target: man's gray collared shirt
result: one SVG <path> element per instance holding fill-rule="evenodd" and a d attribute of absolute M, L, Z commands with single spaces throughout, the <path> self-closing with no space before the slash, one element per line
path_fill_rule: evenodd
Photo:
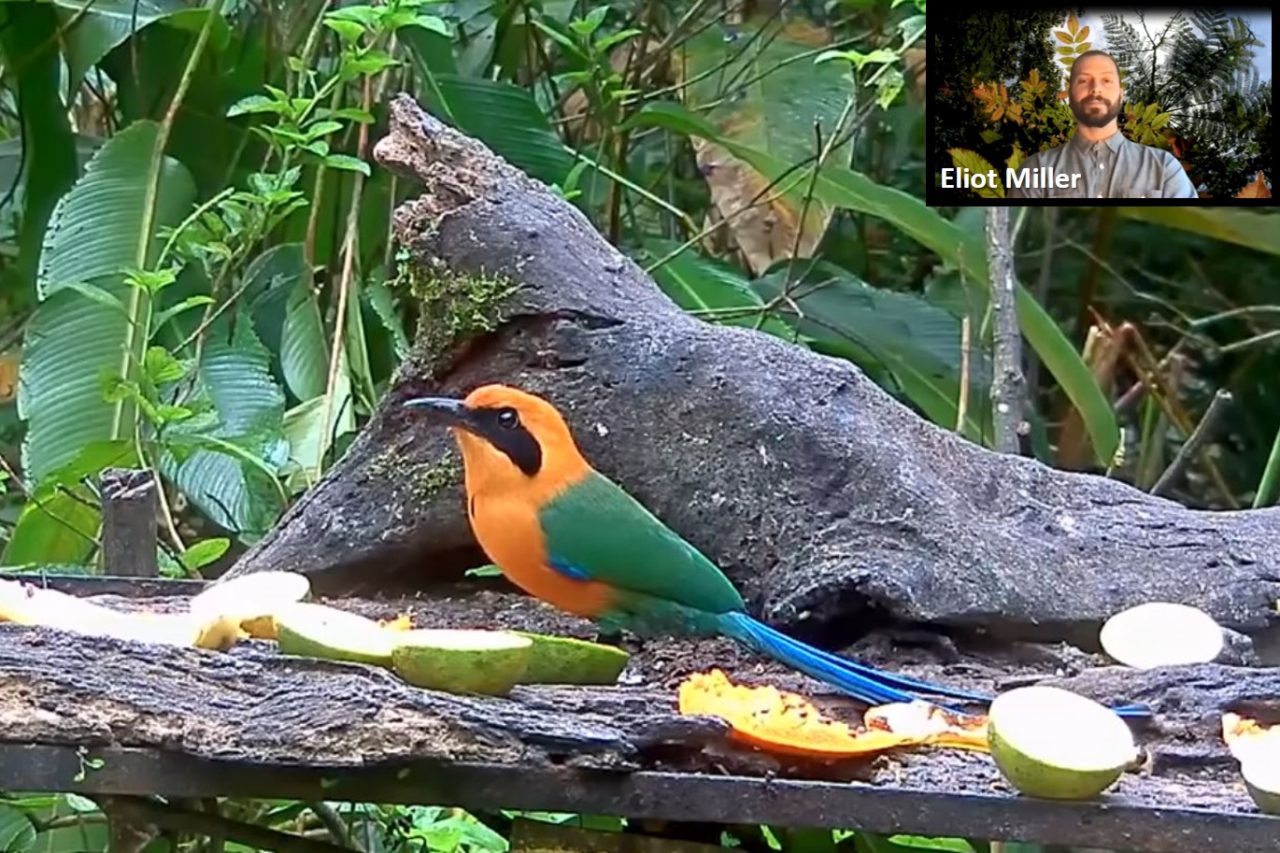
<path fill-rule="evenodd" d="M 1104 140 L 1090 143 L 1075 132 L 1065 144 L 1036 153 L 1022 162 L 1024 179 L 1033 174 L 1043 177 L 1052 175 L 1068 182 L 1065 187 L 1043 186 L 1007 187 L 1006 198 L 1199 198 L 1197 193 L 1179 162 L 1170 152 L 1130 141 L 1118 130 Z"/>

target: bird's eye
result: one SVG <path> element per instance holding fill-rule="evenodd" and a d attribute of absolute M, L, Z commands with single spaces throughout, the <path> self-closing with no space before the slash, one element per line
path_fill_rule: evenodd
<path fill-rule="evenodd" d="M 500 427 L 504 429 L 513 429 L 519 425 L 519 418 L 517 412 L 512 408 L 507 407 L 499 410 L 497 416 L 497 422 Z"/>

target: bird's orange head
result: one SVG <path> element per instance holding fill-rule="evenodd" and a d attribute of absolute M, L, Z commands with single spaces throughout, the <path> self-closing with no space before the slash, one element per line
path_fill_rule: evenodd
<path fill-rule="evenodd" d="M 549 495 L 580 480 L 591 469 L 578 448 L 566 421 L 553 405 L 539 396 L 505 385 L 491 384 L 476 388 L 464 398 L 428 397 L 407 400 L 403 405 L 407 408 L 423 410 L 450 427 L 463 455 L 468 493 L 499 491 L 527 493 L 531 490 Z"/>

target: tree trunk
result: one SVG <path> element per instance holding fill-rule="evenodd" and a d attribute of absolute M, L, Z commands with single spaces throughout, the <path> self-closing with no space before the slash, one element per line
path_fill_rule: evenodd
<path fill-rule="evenodd" d="M 587 458 L 721 566 L 765 620 L 804 634 L 850 637 L 884 621 L 969 630 L 1005 638 L 1064 639 L 1095 648 L 1098 623 L 1121 608 L 1156 599 L 1194 604 L 1237 631 L 1258 632 L 1273 620 L 1280 591 L 1280 508 L 1243 512 L 1194 511 L 1105 477 L 1058 471 L 1029 458 L 996 454 L 924 420 L 848 364 L 753 330 L 709 324 L 682 311 L 632 262 L 605 241 L 576 209 L 475 141 L 447 127 L 403 95 L 391 103 L 391 131 L 374 149 L 380 164 L 423 182 L 427 191 L 396 211 L 396 235 L 412 256 L 408 274 L 423 311 L 415 344 L 374 417 L 340 462 L 231 570 L 235 574 L 268 569 L 301 570 L 321 589 L 347 591 L 454 576 L 464 567 L 484 562 L 466 524 L 458 458 L 448 433 L 400 410 L 402 400 L 422 394 L 461 394 L 481 383 L 504 381 L 546 396 L 565 413 Z"/>

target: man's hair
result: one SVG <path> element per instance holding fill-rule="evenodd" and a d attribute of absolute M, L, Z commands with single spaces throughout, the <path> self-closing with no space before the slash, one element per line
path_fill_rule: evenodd
<path fill-rule="evenodd" d="M 1079 62 L 1087 57 L 1094 56 L 1104 56 L 1111 60 L 1117 71 L 1117 77 L 1119 77 L 1120 71 L 1118 64 L 1114 58 L 1110 54 L 1105 51 L 1099 50 L 1089 50 L 1077 56 L 1072 63 L 1069 74 L 1069 81 L 1074 81 L 1075 75 L 1076 67 Z"/>

